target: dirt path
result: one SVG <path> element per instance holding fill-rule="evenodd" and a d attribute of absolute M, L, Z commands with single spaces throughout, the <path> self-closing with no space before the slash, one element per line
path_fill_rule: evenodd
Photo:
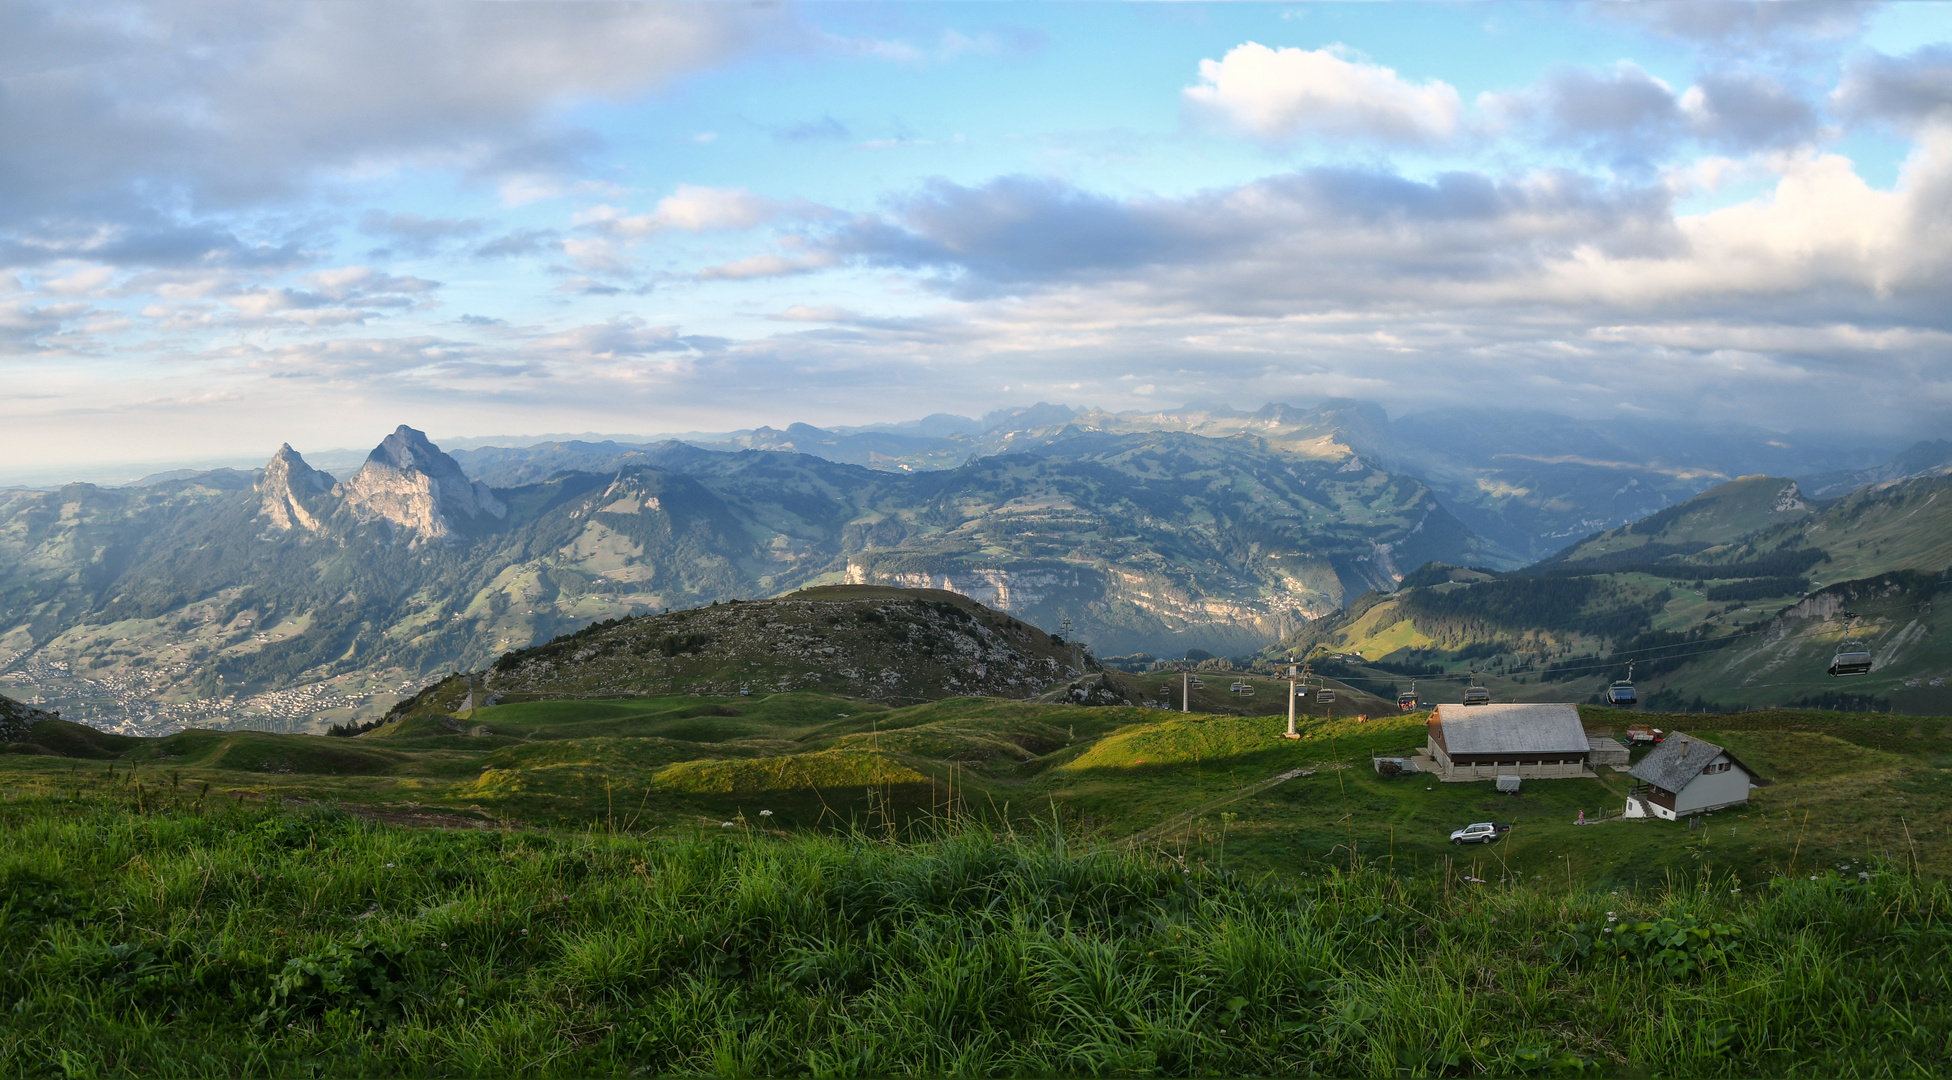
<path fill-rule="evenodd" d="M 1154 841 L 1160 836 L 1182 828 L 1214 810 L 1260 793 L 1286 781 L 1315 774 L 1317 768 L 1297 768 L 1257 782 L 1201 804 L 1131 836 L 1127 842 L 1135 846 Z M 1348 767 L 1337 763 L 1321 767 L 1333 769 Z"/>

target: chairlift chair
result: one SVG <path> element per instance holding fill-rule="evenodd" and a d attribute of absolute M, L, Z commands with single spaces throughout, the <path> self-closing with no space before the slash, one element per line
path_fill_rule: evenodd
<path fill-rule="evenodd" d="M 1476 678 L 1477 672 L 1473 668 L 1470 672 L 1470 680 L 1463 693 L 1462 704 L 1468 706 L 1490 704 L 1491 696 L 1487 688 L 1477 684 Z"/>
<path fill-rule="evenodd" d="M 1606 693 L 1607 704 L 1616 706 L 1637 704 L 1637 694 L 1632 679 L 1632 662 L 1630 662 L 1627 679 L 1611 684 Z"/>
<path fill-rule="evenodd" d="M 1828 674 L 1834 677 L 1860 676 L 1870 673 L 1872 666 L 1872 655 L 1863 643 L 1846 640 L 1838 649 L 1828 669 Z"/>
<path fill-rule="evenodd" d="M 1413 679 L 1410 691 L 1398 693 L 1396 700 L 1400 711 L 1405 712 L 1414 710 L 1419 705 L 1415 689 L 1415 683 Z"/>
<path fill-rule="evenodd" d="M 1870 673 L 1872 666 L 1872 658 L 1867 643 L 1850 637 L 1850 625 L 1857 617 L 1854 612 L 1845 611 L 1840 613 L 1845 625 L 1845 637 L 1839 646 L 1828 669 L 1828 674 L 1833 677 L 1861 676 Z"/>
<path fill-rule="evenodd" d="M 1334 689 L 1325 687 L 1318 690 L 1316 697 L 1317 704 L 1333 704 L 1336 699 L 1336 692 Z"/>
<path fill-rule="evenodd" d="M 1229 688 L 1234 695 L 1245 697 L 1254 695 L 1255 689 L 1252 684 L 1242 681 L 1237 681 Z"/>
<path fill-rule="evenodd" d="M 1188 684 L 1191 689 L 1199 689 L 1204 688 L 1204 681 L 1197 676 L 1192 676 Z"/>

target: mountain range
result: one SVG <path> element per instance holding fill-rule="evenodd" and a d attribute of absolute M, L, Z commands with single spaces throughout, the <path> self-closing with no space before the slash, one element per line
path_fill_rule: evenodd
<path fill-rule="evenodd" d="M 1737 476 L 1759 474 L 1799 477 L 1825 498 L 1869 483 L 1920 474 L 1936 465 L 1952 465 L 1952 444 L 1921 443 L 1892 457 L 1895 448 L 1821 433 L 1778 433 L 1755 428 L 1706 428 L 1642 418 L 1597 423 L 1537 412 L 1467 409 L 1392 417 L 1374 403 L 1332 399 L 1308 408 L 1273 402 L 1251 412 L 1214 404 L 1147 413 L 1077 409 L 1048 403 L 991 413 L 980 419 L 939 414 L 907 425 L 824 429 L 802 424 L 645 442 L 564 440 L 472 448 L 454 454 L 468 474 L 498 487 L 533 481 L 565 468 L 602 472 L 641 457 L 662 442 L 676 441 L 712 450 L 758 449 L 798 453 L 886 471 L 942 470 L 1072 433 L 1136 434 L 1179 433 L 1211 438 L 1253 435 L 1277 452 L 1311 460 L 1345 461 L 1352 457 L 1379 468 L 1417 478 L 1485 542 L 1485 562 L 1508 570 L 1545 557 L 1592 532 L 1631 522 Z"/>
<path fill-rule="evenodd" d="M 1457 413 L 1392 419 L 1372 404 L 1335 400 L 1307 409 L 1273 403 L 1251 413 L 1215 406 L 1138 415 L 1038 405 L 973 419 L 945 415 L 873 429 L 773 428 L 649 443 L 567 441 L 446 451 L 402 425 L 339 480 L 285 445 L 261 468 L 153 478 L 134 486 L 0 491 L 0 677 L 16 695 L 110 727 L 139 731 L 218 723 L 289 729 L 367 717 L 434 677 L 605 619 L 846 582 L 949 589 L 1087 644 L 1098 654 L 1251 653 L 1328 618 L 1362 595 L 1384 595 L 1426 561 L 1506 573 L 1597 531 L 1663 513 L 1752 460 L 1861 465 L 1878 485 L 1933 466 L 1931 443 L 1880 466 L 1821 442 L 1729 431 L 1683 438 L 1645 425 L 1599 429 L 1558 417 Z"/>
<path fill-rule="evenodd" d="M 35 704 L 61 705 L 71 717 L 136 730 L 221 722 L 284 728 L 365 717 L 424 680 L 604 619 L 840 582 L 954 589 L 1027 621 L 1064 630 L 1100 651 L 1250 651 L 1429 560 L 1479 561 L 1484 547 L 1419 481 L 1379 469 L 1346 452 L 1301 456 L 1250 433 L 1111 432 L 1071 425 L 1007 437 L 1007 451 L 945 470 L 878 470 L 785 451 L 716 451 L 676 442 L 631 450 L 599 471 L 551 470 L 546 477 L 501 487 L 472 477 L 416 429 L 399 427 L 344 481 L 318 471 L 287 445 L 256 472 L 223 470 L 127 488 L 84 486 L 0 494 L 0 677 Z"/>

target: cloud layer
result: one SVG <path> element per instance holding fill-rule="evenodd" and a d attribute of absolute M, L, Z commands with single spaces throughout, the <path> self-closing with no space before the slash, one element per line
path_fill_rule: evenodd
<path fill-rule="evenodd" d="M 1424 71 L 1433 55 L 1382 37 L 1390 65 L 1343 41 L 1255 32 L 1216 38 L 1152 27 L 1154 52 L 1180 59 L 1137 91 L 1074 65 L 1078 30 L 920 25 L 941 12 L 716 5 L 140 2 L 103 9 L 30 1 L 0 11 L 0 364 L 10 375 L 0 452 L 38 454 L 85 427 L 109 440 L 177 425 L 180 440 L 269 439 L 279 424 L 365 422 L 377 408 L 448 430 L 690 429 L 806 419 L 851 423 L 1049 398 L 1118 406 L 1143 400 L 1368 396 L 1400 409 L 1473 402 L 1599 413 L 1647 410 L 1934 431 L 1952 406 L 1952 43 L 1873 52 L 1858 6 L 1645 4 L 1513 10 L 1514 17 L 1593 21 L 1607 39 L 1487 86 L 1471 65 Z M 1114 48 L 1118 75 L 1145 70 Z"/>

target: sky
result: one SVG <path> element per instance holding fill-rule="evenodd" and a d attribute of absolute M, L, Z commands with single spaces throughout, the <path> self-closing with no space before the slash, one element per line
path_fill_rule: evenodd
<path fill-rule="evenodd" d="M 1952 6 L 1934 3 L 1252 4 L 644 4 L 11 0 L 0 22 L 0 481 L 47 482 L 110 464 L 260 461 L 285 441 L 302 450 L 371 445 L 401 422 L 441 437 L 867 424 L 1049 401 L 1119 410 L 1360 397 L 1402 413 L 1464 407 L 1864 433 L 1882 442 L 1944 434 L 1952 415 Z"/>

